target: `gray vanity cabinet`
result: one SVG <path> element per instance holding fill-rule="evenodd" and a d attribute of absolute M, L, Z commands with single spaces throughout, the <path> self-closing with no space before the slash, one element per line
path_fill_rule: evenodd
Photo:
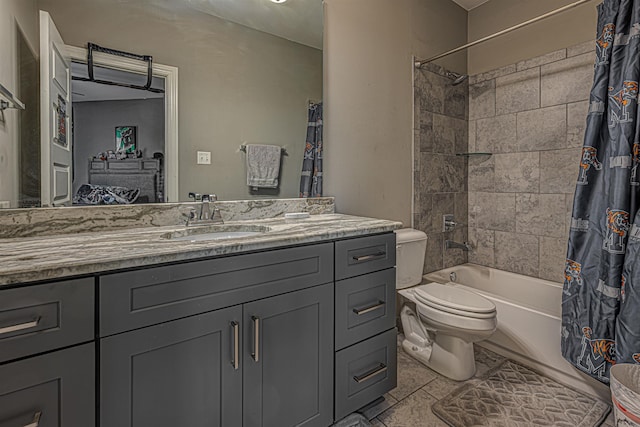
<path fill-rule="evenodd" d="M 94 344 L 91 343 L 30 358 L 0 366 L 0 427 L 11 427 L 34 426 L 41 427 L 71 427 L 75 426 L 90 427 L 95 426 L 95 405 Z"/>
<path fill-rule="evenodd" d="M 240 364 L 240 322 L 242 318 L 242 306 L 228 308 L 169 322 L 106 338 L 101 341 L 100 395 L 101 399 L 100 411 L 101 427 L 175 427 L 179 426 L 200 427 L 242 427 L 242 372 Z"/>
<path fill-rule="evenodd" d="M 244 412 L 244 427 L 269 427 L 282 426 L 325 427 L 332 424 L 333 416 L 332 396 L 333 392 L 333 283 L 269 298 L 245 304 L 243 309 L 244 339 L 244 385 L 243 390 Z"/>

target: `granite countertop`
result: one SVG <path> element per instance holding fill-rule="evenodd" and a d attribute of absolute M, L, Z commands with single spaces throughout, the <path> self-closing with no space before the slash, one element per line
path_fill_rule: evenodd
<path fill-rule="evenodd" d="M 193 259 L 316 242 L 392 231 L 403 226 L 398 222 L 337 214 L 312 215 L 308 218 L 294 220 L 279 218 L 225 222 L 224 226 L 240 226 L 269 227 L 269 232 L 245 237 L 203 241 L 177 241 L 166 238 L 168 233 L 184 232 L 185 226 L 150 227 L 39 237 L 0 239 L 0 286 L 111 271 Z"/>

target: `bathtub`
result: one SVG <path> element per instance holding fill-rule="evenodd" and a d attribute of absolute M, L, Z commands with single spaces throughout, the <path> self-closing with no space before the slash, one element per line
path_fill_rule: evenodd
<path fill-rule="evenodd" d="M 447 283 L 476 292 L 491 300 L 496 305 L 498 325 L 497 330 L 491 338 L 477 344 L 526 365 L 561 383 L 598 397 L 606 401 L 611 401 L 609 387 L 578 371 L 562 357 L 560 347 L 562 284 L 472 264 L 464 264 L 425 275 L 425 283 L 434 282 Z M 450 281 L 451 272 L 456 274 L 455 282 Z"/>

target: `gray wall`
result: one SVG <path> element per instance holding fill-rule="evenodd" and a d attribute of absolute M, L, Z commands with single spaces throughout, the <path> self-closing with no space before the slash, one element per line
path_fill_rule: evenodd
<path fill-rule="evenodd" d="M 111 101 L 85 102 L 74 103 L 74 179 L 73 186 L 74 194 L 80 185 L 88 182 L 88 159 L 100 152 L 115 150 L 115 126 L 137 126 L 137 148 L 143 151 L 143 157 L 150 158 L 154 152 L 164 152 L 165 129 L 164 124 L 164 99 L 148 99 L 146 100 L 133 100 Z"/>
<path fill-rule="evenodd" d="M 579 169 L 580 156 L 584 135 L 589 95 L 593 79 L 594 43 L 588 42 L 526 60 L 470 78 L 469 151 L 491 151 L 494 156 L 471 159 L 469 166 L 469 238 L 475 249 L 469 256 L 470 262 L 558 282 L 562 282 L 573 196 Z"/>
<path fill-rule="evenodd" d="M 194 11 L 183 2 L 169 1 L 139 2 L 116 2 L 65 0 L 38 0 L 39 7 L 50 12 L 66 43 L 75 46 L 85 46 L 90 41 L 110 48 L 153 55 L 154 62 L 179 67 L 179 198 L 188 201 L 187 192 L 216 193 L 222 200 L 251 198 L 246 182 L 245 157 L 238 149 L 243 142 L 285 145 L 290 156 L 284 157 L 279 197 L 297 197 L 307 125 L 307 99 L 322 100 L 322 51 Z M 196 165 L 196 151 L 212 151 L 212 165 Z"/>
<path fill-rule="evenodd" d="M 468 142 L 468 86 L 466 82 L 457 86 L 452 86 L 450 78 L 445 77 L 445 70 L 439 66 L 430 64 L 415 72 L 414 81 L 414 106 L 415 110 L 414 129 L 414 202 L 413 220 L 414 228 L 424 231 L 428 236 L 424 270 L 427 273 L 467 262 L 467 253 L 459 249 L 444 250 L 444 240 L 467 241 L 468 235 L 466 225 L 458 226 L 453 232 L 443 233 L 443 214 L 454 214 L 457 223 L 466 224 L 468 212 L 467 203 L 467 159 L 456 154 L 466 153 Z"/>
<path fill-rule="evenodd" d="M 601 0 L 592 1 L 558 15 L 469 49 L 468 54 L 468 74 L 476 74 L 548 53 L 550 50 L 564 48 L 589 40 L 593 40 L 596 29 L 597 14 L 596 7 Z M 473 41 L 533 18 L 571 3 L 576 0 L 491 0 L 469 11 L 468 28 L 469 41 Z"/>
<path fill-rule="evenodd" d="M 325 0 L 325 80 L 326 84 L 325 171 L 325 194 L 336 196 L 336 204 L 339 212 L 398 220 L 410 227 L 412 218 L 413 96 L 413 56 L 426 57 L 466 42 L 467 12 L 449 0 Z M 447 67 L 460 71 L 466 70 L 466 54 L 446 59 Z"/>

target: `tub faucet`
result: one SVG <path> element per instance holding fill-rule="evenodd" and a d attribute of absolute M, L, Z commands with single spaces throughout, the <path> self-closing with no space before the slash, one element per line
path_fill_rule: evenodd
<path fill-rule="evenodd" d="M 455 242 L 451 240 L 446 240 L 445 243 L 445 249 L 460 249 L 464 251 L 471 251 L 472 247 L 470 243 L 466 242 L 461 243 Z"/>
<path fill-rule="evenodd" d="M 187 226 L 194 225 L 216 224 L 223 223 L 223 220 L 219 209 L 214 205 L 212 213 L 210 206 L 212 202 L 216 202 L 218 200 L 216 194 L 207 194 L 201 195 L 197 193 L 189 193 L 189 197 L 197 201 L 201 202 L 198 213 L 196 209 L 192 209 L 187 220 Z"/>

